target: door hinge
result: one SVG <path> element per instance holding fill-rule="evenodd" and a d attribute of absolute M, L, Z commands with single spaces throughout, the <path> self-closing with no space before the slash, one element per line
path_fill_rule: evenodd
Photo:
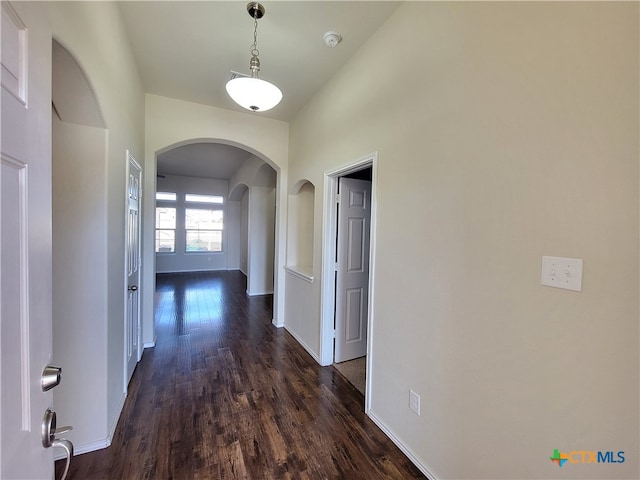
<path fill-rule="evenodd" d="M 336 337 L 336 330 L 334 329 L 332 333 L 332 338 L 335 339 Z"/>
<path fill-rule="evenodd" d="M 340 197 L 341 199 L 340 193 L 337 193 L 336 196 L 336 200 L 335 198 L 336 203 L 338 203 L 339 205 L 340 201 Z"/>

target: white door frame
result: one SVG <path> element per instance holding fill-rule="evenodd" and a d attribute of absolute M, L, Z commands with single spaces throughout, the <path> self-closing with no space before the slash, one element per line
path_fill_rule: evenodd
<path fill-rule="evenodd" d="M 375 268 L 376 209 L 377 205 L 376 196 L 377 170 L 377 152 L 373 152 L 349 164 L 325 172 L 324 178 L 323 240 L 322 263 L 320 356 L 321 365 L 325 366 L 333 364 L 334 353 L 335 268 L 337 221 L 336 197 L 338 190 L 338 178 L 369 167 L 372 167 L 370 244 L 370 262 L 368 296 L 369 296 L 367 322 L 367 371 L 371 372 L 371 356 L 373 340 L 373 283 Z M 372 375 L 367 375 L 365 390 L 365 412 L 369 412 L 370 406 L 369 395 Z"/>

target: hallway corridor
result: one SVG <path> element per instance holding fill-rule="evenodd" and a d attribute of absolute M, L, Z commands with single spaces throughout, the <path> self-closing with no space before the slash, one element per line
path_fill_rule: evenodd
<path fill-rule="evenodd" d="M 425 478 L 398 449 L 363 413 L 363 396 L 332 367 L 320 367 L 287 332 L 272 326 L 272 295 L 251 297 L 245 295 L 246 279 L 239 271 L 158 275 L 156 294 L 156 347 L 146 350 L 132 378 L 129 393 L 111 446 L 106 449 L 73 457 L 70 479 L 181 479 L 252 480 L 275 479 L 325 479 L 364 480 Z M 57 478 L 61 472 L 61 462 L 57 462 Z"/>

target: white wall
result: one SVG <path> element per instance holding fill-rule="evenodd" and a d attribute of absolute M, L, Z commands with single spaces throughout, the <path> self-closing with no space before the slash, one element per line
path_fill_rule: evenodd
<path fill-rule="evenodd" d="M 274 254 L 275 196 L 275 187 L 251 186 L 249 190 L 248 217 L 248 252 L 247 294 L 252 295 L 261 295 L 273 293 Z"/>
<path fill-rule="evenodd" d="M 86 322 L 93 322 L 94 333 L 88 337 L 86 345 L 72 344 L 78 356 L 64 361 L 79 365 L 62 365 L 64 373 L 63 381 L 75 386 L 65 392 L 64 404 L 54 389 L 54 401 L 60 422 L 73 424 L 76 428 L 67 435 L 74 442 L 77 453 L 109 445 L 124 401 L 124 300 L 126 291 L 124 265 L 126 170 L 126 149 L 139 159 L 143 158 L 144 110 L 144 94 L 116 3 L 106 2 L 45 2 L 54 38 L 72 55 L 83 70 L 95 94 L 107 128 L 102 158 L 89 160 L 87 165 L 70 165 L 57 172 L 57 176 L 69 174 L 97 185 L 95 192 L 86 185 L 74 187 L 73 200 L 78 203 L 83 218 L 90 214 L 95 231 L 89 233 L 78 230 L 85 227 L 75 223 L 72 227 L 87 240 L 97 241 L 94 247 L 85 246 L 78 251 L 78 255 L 91 256 L 91 261 L 85 265 L 85 270 L 96 268 L 79 281 L 98 279 L 93 318 L 86 320 L 86 304 L 78 304 L 71 322 L 74 326 L 56 333 L 57 339 L 66 336 L 76 342 L 85 342 L 78 332 L 87 328 Z M 91 389 L 81 383 L 90 375 L 94 375 Z M 78 294 L 67 301 L 74 301 Z"/>
<path fill-rule="evenodd" d="M 52 122 L 53 211 L 53 363 L 63 367 L 62 383 L 54 390 L 55 407 L 60 421 L 74 426 L 73 440 L 78 448 L 105 439 L 108 430 L 106 385 L 108 348 L 105 341 L 107 300 L 104 294 L 107 283 L 106 255 L 96 253 L 106 251 L 106 182 L 106 129 L 63 123 L 54 113 Z"/>
<path fill-rule="evenodd" d="M 277 201 L 275 242 L 277 246 L 275 261 L 274 324 L 284 323 L 284 276 L 280 273 L 284 266 L 285 246 L 286 190 L 281 186 L 287 183 L 289 125 L 284 122 L 268 119 L 255 114 L 235 112 L 155 95 L 146 94 L 146 104 L 145 125 L 146 129 L 144 203 L 154 203 L 156 168 L 156 155 L 181 144 L 206 141 L 225 143 L 240 147 L 269 164 L 277 171 L 276 197 Z M 153 294 L 155 283 L 154 273 L 148 270 L 144 272 L 142 297 L 143 307 L 143 335 L 145 345 L 151 345 L 155 341 L 153 319 Z M 144 220 L 143 263 L 150 266 L 154 261 L 153 235 L 154 225 L 153 217 L 147 216 Z M 230 193 L 234 190 L 230 181 Z"/>
<path fill-rule="evenodd" d="M 173 272 L 206 271 L 234 269 L 234 267 L 229 265 L 228 253 L 229 249 L 237 248 L 234 244 L 231 248 L 231 242 L 236 241 L 239 236 L 240 224 L 239 212 L 229 208 L 228 199 L 228 180 L 199 178 L 171 175 L 164 175 L 164 178 L 157 178 L 157 191 L 170 192 L 176 193 L 178 199 L 175 205 L 177 209 L 185 209 L 184 194 L 189 193 L 208 195 L 218 195 L 224 197 L 224 226 L 222 242 L 223 246 L 223 252 L 192 252 L 186 253 L 184 230 L 184 219 L 182 215 L 178 215 L 178 223 L 176 227 L 176 247 L 173 253 L 156 253 L 156 272 L 161 273 Z"/>
<path fill-rule="evenodd" d="M 229 180 L 229 190 L 231 198 L 235 198 L 243 191 L 243 187 L 247 187 L 254 184 L 256 176 L 265 163 L 264 161 L 254 155 L 249 155 L 240 167 L 232 176 Z"/>
<path fill-rule="evenodd" d="M 246 275 L 248 275 L 248 249 L 249 227 L 249 190 L 247 189 L 243 195 L 241 201 L 241 238 L 240 261 L 240 270 Z"/>
<path fill-rule="evenodd" d="M 242 243 L 241 236 L 242 215 L 241 204 L 239 201 L 235 201 L 229 200 L 227 203 L 227 217 L 230 223 L 229 227 L 226 229 L 227 241 L 226 247 L 225 247 L 227 259 L 227 269 L 232 270 L 240 270 L 240 252 Z"/>
<path fill-rule="evenodd" d="M 297 116 L 291 125 L 289 188 L 303 178 L 317 184 L 315 217 L 322 219 L 324 173 L 377 150 L 377 224 L 371 341 L 369 414 L 435 479 L 590 478 L 638 478 L 639 196 L 638 3 L 410 2 L 403 5 Z M 320 280 L 311 284 L 287 276 L 287 327 L 313 351 L 320 353 Z M 540 286 L 542 255 L 575 257 L 584 259 L 583 289 L 580 293 Z M 549 459 L 554 449 L 626 451 L 624 464 L 567 464 L 561 469 Z M 408 410 L 409 388 L 421 395 L 421 416 Z M 314 267 L 321 264 L 321 248 L 314 249 Z M 320 246 L 322 225 L 315 229 L 315 244 Z"/>

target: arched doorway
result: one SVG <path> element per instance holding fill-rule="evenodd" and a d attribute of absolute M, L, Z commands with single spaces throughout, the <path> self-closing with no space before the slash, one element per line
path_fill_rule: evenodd
<path fill-rule="evenodd" d="M 156 192 L 160 192 L 162 198 L 174 198 L 174 200 L 156 200 L 156 205 L 164 209 L 175 209 L 175 235 L 175 245 L 159 247 L 159 235 L 161 231 L 156 218 L 155 248 L 156 272 L 163 273 L 184 271 L 241 270 L 247 277 L 247 294 L 258 295 L 275 293 L 274 271 L 277 262 L 276 225 L 276 201 L 279 173 L 279 168 L 246 147 L 230 142 L 213 139 L 192 139 L 168 146 L 156 152 Z M 186 196 L 214 196 L 220 203 L 211 209 L 220 209 L 224 222 L 223 230 L 219 232 L 220 244 L 197 252 L 191 251 L 184 239 L 189 234 L 186 222 L 186 214 L 190 206 Z M 205 205 L 195 203 L 192 208 L 204 209 Z M 156 328 L 147 322 L 144 328 Z"/>

